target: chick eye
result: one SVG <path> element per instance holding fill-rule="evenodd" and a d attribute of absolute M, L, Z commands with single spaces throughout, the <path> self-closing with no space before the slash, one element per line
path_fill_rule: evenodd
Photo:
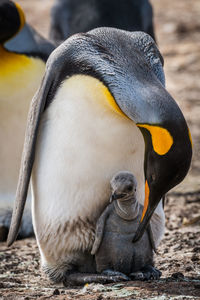
<path fill-rule="evenodd" d="M 130 185 L 128 186 L 127 187 L 127 191 L 130 191 L 128 192 L 132 191 L 133 187 Z"/>

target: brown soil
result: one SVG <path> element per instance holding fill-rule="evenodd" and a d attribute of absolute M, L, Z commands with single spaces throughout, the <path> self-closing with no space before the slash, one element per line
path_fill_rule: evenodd
<path fill-rule="evenodd" d="M 165 60 L 165 67 L 167 88 L 179 104 L 188 122 L 192 135 L 194 147 L 194 152 L 192 166 L 188 176 L 183 183 L 170 192 L 167 197 L 165 209 L 166 215 L 166 232 L 155 259 L 156 265 L 162 272 L 162 277 L 159 281 L 139 282 L 130 282 L 112 285 L 89 285 L 82 288 L 67 289 L 50 283 L 41 272 L 39 264 L 39 255 L 35 240 L 31 239 L 16 242 L 9 250 L 4 243 L 0 244 L 0 299 L 100 299 L 174 299 L 200 299 L 200 187 L 199 182 L 200 160 L 200 141 L 199 137 L 200 123 L 200 31 L 200 0 L 183 0 L 179 1 L 169 0 L 153 0 L 155 19 L 155 25 L 158 43 Z M 27 20 L 38 30 L 47 36 L 49 23 L 49 10 L 52 4 L 53 0 L 18 0 L 26 12 Z"/>

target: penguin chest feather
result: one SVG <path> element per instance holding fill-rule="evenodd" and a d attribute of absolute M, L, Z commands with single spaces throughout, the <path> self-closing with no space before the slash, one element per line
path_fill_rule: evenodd
<path fill-rule="evenodd" d="M 88 76 L 76 75 L 64 81 L 58 89 L 53 101 L 46 110 L 41 121 L 39 134 L 37 142 L 35 161 L 32 176 L 33 206 L 33 218 L 36 235 L 43 259 L 55 263 L 58 259 L 66 257 L 68 251 L 83 250 L 90 250 L 94 240 L 94 230 L 97 219 L 109 201 L 110 191 L 110 180 L 115 173 L 121 170 L 126 170 L 134 173 L 138 183 L 138 192 L 137 199 L 142 204 L 144 200 L 144 174 L 143 170 L 144 156 L 144 143 L 142 135 L 136 125 L 118 110 L 108 97 L 109 92 L 101 82 L 94 78 Z"/>

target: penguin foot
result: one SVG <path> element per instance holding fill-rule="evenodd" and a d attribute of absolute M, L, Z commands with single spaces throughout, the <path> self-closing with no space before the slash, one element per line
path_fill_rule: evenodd
<path fill-rule="evenodd" d="M 119 272 L 109 271 L 111 270 L 107 270 L 100 274 L 80 273 L 70 273 L 66 274 L 66 277 L 63 282 L 63 285 L 67 287 L 72 286 L 78 286 L 85 285 L 86 283 L 90 284 L 91 283 L 99 283 L 101 284 L 114 283 L 122 281 L 130 280 L 130 278 L 124 274 Z"/>
<path fill-rule="evenodd" d="M 147 280 L 158 280 L 162 274 L 163 273 L 152 266 L 148 265 L 144 267 L 144 268 L 137 272 L 134 272 L 129 275 L 132 280 L 138 280 L 142 281 Z"/>

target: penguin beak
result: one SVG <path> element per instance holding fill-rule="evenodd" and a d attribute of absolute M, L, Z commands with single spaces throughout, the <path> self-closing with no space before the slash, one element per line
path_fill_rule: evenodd
<path fill-rule="evenodd" d="M 112 201 L 120 199 L 124 197 L 125 196 L 127 195 L 124 193 L 117 194 L 116 192 L 113 192 L 110 198 L 110 203 L 112 203 Z"/>
<path fill-rule="evenodd" d="M 133 242 L 135 242 L 139 240 L 142 236 L 147 226 L 154 211 L 159 201 L 159 200 L 157 201 L 156 202 L 154 197 L 152 197 L 152 193 L 149 188 L 149 186 L 147 181 L 146 179 L 145 186 L 145 198 L 143 211 L 140 223 L 135 235 L 133 239 Z"/>
<path fill-rule="evenodd" d="M 149 194 L 148 205 L 145 212 L 145 205 L 144 208 L 143 213 L 140 224 L 139 225 L 136 232 L 132 242 L 137 242 L 142 236 L 147 227 L 152 216 L 160 200 L 158 197 L 158 199 L 152 198 L 151 194 Z"/>
<path fill-rule="evenodd" d="M 114 199 L 114 194 L 112 193 L 110 197 L 110 203 L 112 203 Z"/>

